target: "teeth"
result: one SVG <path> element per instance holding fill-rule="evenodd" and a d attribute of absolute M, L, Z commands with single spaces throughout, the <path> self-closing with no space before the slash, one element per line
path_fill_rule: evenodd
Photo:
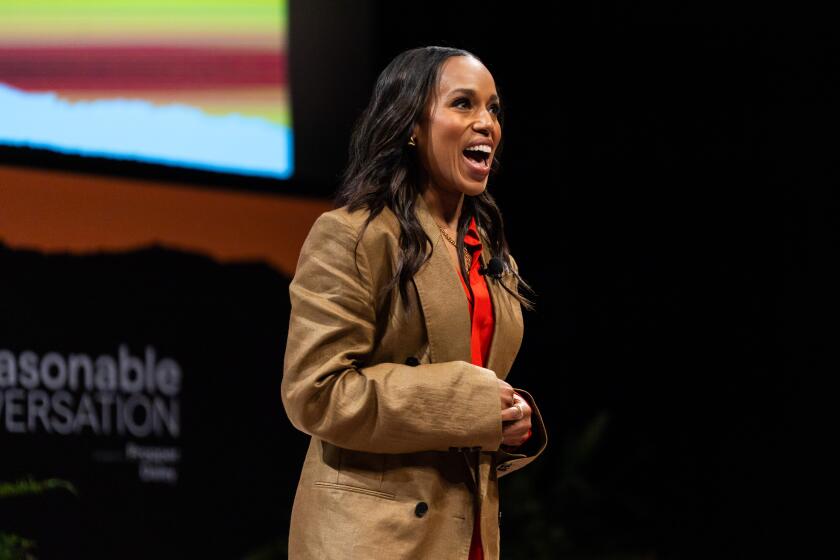
<path fill-rule="evenodd" d="M 483 145 L 478 145 L 474 146 L 471 146 L 466 148 L 466 150 L 477 151 L 483 152 L 489 154 L 493 150 L 489 147 L 491 146 Z"/>

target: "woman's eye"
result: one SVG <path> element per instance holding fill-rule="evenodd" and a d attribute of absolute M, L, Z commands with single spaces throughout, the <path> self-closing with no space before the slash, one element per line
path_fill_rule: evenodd
<path fill-rule="evenodd" d="M 469 107 L 471 103 L 469 99 L 465 98 L 461 98 L 453 102 L 453 106 L 458 107 Z M 501 112 L 501 106 L 498 104 L 492 104 L 489 109 L 492 114 L 499 115 Z"/>

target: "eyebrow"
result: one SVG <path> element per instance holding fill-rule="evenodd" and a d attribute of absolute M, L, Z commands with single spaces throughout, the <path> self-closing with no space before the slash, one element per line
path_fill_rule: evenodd
<path fill-rule="evenodd" d="M 476 96 L 476 91 L 472 89 L 468 88 L 459 88 L 454 90 L 449 94 L 451 95 L 459 93 L 467 94 L 471 96 Z M 491 101 L 496 101 L 500 102 L 500 98 L 497 94 L 493 94 L 490 98 Z"/>

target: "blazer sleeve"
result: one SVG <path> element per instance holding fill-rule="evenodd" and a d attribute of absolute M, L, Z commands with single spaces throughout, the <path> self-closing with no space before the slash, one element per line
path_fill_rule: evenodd
<path fill-rule="evenodd" d="M 464 361 L 454 361 L 411 366 L 399 363 L 370 363 L 377 330 L 372 273 L 363 242 L 355 249 L 357 233 L 337 212 L 326 212 L 317 219 L 303 244 L 294 277 L 289 286 L 291 310 L 281 389 L 283 406 L 292 424 L 301 431 L 343 448 L 376 453 L 404 453 L 470 447 L 492 452 L 499 449 L 502 439 L 499 390 L 495 372 Z"/>

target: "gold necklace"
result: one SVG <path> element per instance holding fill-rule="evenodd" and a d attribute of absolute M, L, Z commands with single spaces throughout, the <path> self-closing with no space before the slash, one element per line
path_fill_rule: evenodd
<path fill-rule="evenodd" d="M 463 252 L 466 266 L 466 270 L 469 271 L 471 267 L 472 256 L 465 246 Z M 438 224 L 437 224 L 441 232 L 447 240 L 449 242 L 457 249 L 457 242 L 451 238 L 444 228 Z"/>

